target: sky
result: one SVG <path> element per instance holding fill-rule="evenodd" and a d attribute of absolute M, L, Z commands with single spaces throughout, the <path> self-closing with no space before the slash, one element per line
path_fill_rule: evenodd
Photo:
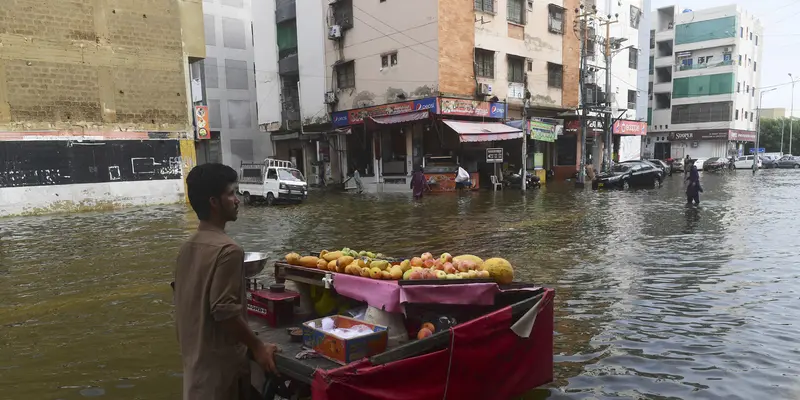
<path fill-rule="evenodd" d="M 763 59 L 760 63 L 762 88 L 784 84 L 772 92 L 764 94 L 762 108 L 790 108 L 792 91 L 788 74 L 792 73 L 796 79 L 800 79 L 800 0 L 671 0 L 651 0 L 651 12 L 664 6 L 677 5 L 681 10 L 687 8 L 697 10 L 738 3 L 744 9 L 750 13 L 759 17 L 764 27 L 763 44 L 764 42 Z M 795 117 L 800 115 L 800 81 L 795 86 Z"/>

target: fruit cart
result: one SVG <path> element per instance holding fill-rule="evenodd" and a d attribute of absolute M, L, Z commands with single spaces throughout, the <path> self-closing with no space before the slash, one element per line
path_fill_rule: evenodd
<path fill-rule="evenodd" d="M 554 290 L 521 283 L 499 285 L 491 281 L 478 279 L 408 280 L 377 280 L 281 262 L 274 265 L 276 282 L 290 281 L 319 288 L 326 287 L 355 300 L 392 313 L 400 312 L 407 316 L 406 327 L 409 333 L 419 331 L 422 338 L 400 343 L 390 344 L 379 352 L 371 352 L 343 363 L 309 351 L 309 331 L 304 325 L 301 341 L 284 326 L 278 328 L 273 318 L 268 325 L 262 318 L 251 318 L 250 325 L 263 341 L 277 344 L 283 350 L 275 356 L 280 377 L 253 374 L 253 385 L 264 399 L 274 398 L 327 400 L 352 399 L 420 400 L 431 399 L 509 399 L 553 380 L 553 306 Z M 421 335 L 426 328 L 420 329 L 412 320 L 414 315 L 446 315 L 444 325 L 431 326 L 432 334 Z M 299 326 L 306 319 L 302 318 L 287 325 Z M 361 292 L 375 292 L 371 294 L 359 293 L 353 288 L 362 288 Z M 278 307 L 268 306 L 271 313 Z"/>

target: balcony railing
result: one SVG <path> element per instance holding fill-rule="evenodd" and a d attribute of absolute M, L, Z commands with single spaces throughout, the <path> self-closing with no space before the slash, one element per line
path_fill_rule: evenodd
<path fill-rule="evenodd" d="M 701 64 L 685 65 L 675 65 L 675 71 L 684 71 L 702 69 L 712 68 L 724 66 L 728 66 L 733 65 L 733 60 L 727 60 L 729 61 L 724 61 L 716 63 L 710 63 L 712 64 L 706 63 Z"/>

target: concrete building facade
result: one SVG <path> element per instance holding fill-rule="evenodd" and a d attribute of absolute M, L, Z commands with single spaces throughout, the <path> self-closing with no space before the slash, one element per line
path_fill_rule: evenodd
<path fill-rule="evenodd" d="M 202 162 L 221 162 L 238 169 L 241 161 L 260 161 L 272 154 L 272 147 L 268 135 L 260 130 L 258 124 L 257 94 L 255 77 L 257 72 L 255 68 L 253 12 L 256 5 L 249 0 L 203 0 L 203 9 L 206 49 L 207 54 L 203 64 L 202 85 L 205 95 L 203 103 L 208 106 L 211 139 L 198 141 L 198 159 Z"/>
<path fill-rule="evenodd" d="M 763 28 L 758 18 L 735 5 L 701 10 L 681 9 L 677 6 L 664 7 L 653 12 L 654 27 L 651 31 L 651 44 L 654 54 L 651 61 L 649 132 L 643 152 L 655 158 L 681 158 L 688 154 L 694 158 L 724 157 L 742 152 L 748 142 L 755 141 L 763 43 Z"/>
<path fill-rule="evenodd" d="M 201 0 L 153 0 L 133 3 L 114 0 L 75 1 L 21 1 L 5 2 L 0 14 L 0 196 L 0 216 L 115 207 L 130 205 L 177 202 L 183 200 L 185 190 L 182 178 L 195 163 L 192 103 L 189 86 L 189 62 L 205 57 Z"/>

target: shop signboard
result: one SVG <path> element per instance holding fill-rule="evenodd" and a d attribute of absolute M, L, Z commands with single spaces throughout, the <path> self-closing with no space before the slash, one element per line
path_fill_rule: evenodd
<path fill-rule="evenodd" d="M 340 127 L 364 123 L 364 118 L 402 114 L 414 111 L 427 110 L 434 112 L 436 111 L 436 97 L 430 97 L 412 101 L 388 104 L 365 108 L 355 109 L 343 111 L 339 111 L 332 113 L 332 123 L 334 127 Z"/>
<path fill-rule="evenodd" d="M 501 119 L 506 117 L 506 104 L 504 103 L 490 103 L 490 117 L 493 118 L 497 118 Z"/>
<path fill-rule="evenodd" d="M 717 140 L 721 139 L 726 140 L 728 139 L 729 131 L 689 131 L 687 132 L 670 132 L 668 135 L 668 141 L 680 141 L 684 140 L 688 141 L 705 140 Z"/>
<path fill-rule="evenodd" d="M 755 142 L 756 136 L 756 132 L 752 131 L 736 130 L 729 130 L 728 135 L 728 140 L 734 141 Z"/>
<path fill-rule="evenodd" d="M 197 139 L 210 139 L 209 122 L 208 110 L 208 106 L 195 106 L 195 113 L 196 135 Z"/>
<path fill-rule="evenodd" d="M 642 121 L 621 120 L 617 120 L 612 127 L 612 133 L 616 135 L 629 135 L 642 136 L 646 135 L 647 131 L 647 123 Z"/>
<path fill-rule="evenodd" d="M 556 131 L 556 125 L 549 123 L 545 120 L 540 118 L 532 118 L 529 122 L 529 126 L 531 138 L 535 140 L 547 142 L 555 142 L 557 134 Z"/>
<path fill-rule="evenodd" d="M 430 112 L 435 113 L 436 111 L 436 97 L 431 97 L 427 98 L 419 99 L 413 101 L 414 105 L 414 111 L 426 110 L 430 110 Z"/>
<path fill-rule="evenodd" d="M 486 163 L 503 163 L 503 148 L 486 148 Z"/>
<path fill-rule="evenodd" d="M 489 117 L 490 113 L 489 103 L 481 101 L 461 99 L 441 98 L 440 101 L 440 113 L 443 115 L 478 116 L 476 117 Z"/>

